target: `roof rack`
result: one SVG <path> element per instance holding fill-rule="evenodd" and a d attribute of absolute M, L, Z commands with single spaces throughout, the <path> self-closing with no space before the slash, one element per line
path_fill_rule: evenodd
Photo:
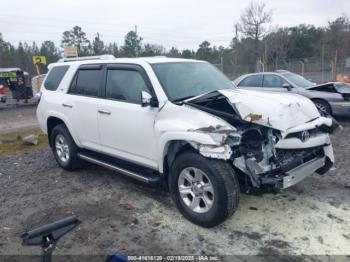
<path fill-rule="evenodd" d="M 66 58 L 62 58 L 57 61 L 59 62 L 68 62 L 77 61 L 94 60 L 111 60 L 116 59 L 116 57 L 112 55 L 102 55 L 98 56 L 88 56 L 80 57 Z"/>

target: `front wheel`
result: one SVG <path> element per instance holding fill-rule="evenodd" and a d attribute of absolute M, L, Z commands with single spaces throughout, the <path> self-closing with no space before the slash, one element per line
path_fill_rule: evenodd
<path fill-rule="evenodd" d="M 186 152 L 177 157 L 172 165 L 169 180 L 169 187 L 172 198 L 175 204 L 179 210 L 187 219 L 196 224 L 205 227 L 212 227 L 221 223 L 233 214 L 238 207 L 239 199 L 239 185 L 234 170 L 227 162 L 214 159 L 208 159 L 196 153 L 190 152 Z"/>

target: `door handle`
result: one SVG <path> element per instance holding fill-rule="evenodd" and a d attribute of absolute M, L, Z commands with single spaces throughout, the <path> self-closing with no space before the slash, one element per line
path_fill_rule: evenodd
<path fill-rule="evenodd" d="M 62 105 L 63 107 L 72 108 L 74 106 L 72 105 L 63 103 Z"/>
<path fill-rule="evenodd" d="M 112 113 L 110 111 L 104 110 L 98 110 L 99 113 L 102 114 L 110 115 Z"/>

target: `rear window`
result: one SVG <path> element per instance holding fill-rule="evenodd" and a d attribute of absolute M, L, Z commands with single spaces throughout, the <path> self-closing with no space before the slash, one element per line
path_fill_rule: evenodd
<path fill-rule="evenodd" d="M 98 97 L 101 88 L 103 72 L 102 69 L 93 69 L 97 66 L 92 66 L 91 69 L 79 69 L 72 82 L 69 93 L 79 95 L 93 97 Z"/>
<path fill-rule="evenodd" d="M 44 84 L 45 89 L 53 91 L 57 89 L 61 82 L 65 74 L 69 68 L 69 66 L 56 66 L 50 70 Z"/>

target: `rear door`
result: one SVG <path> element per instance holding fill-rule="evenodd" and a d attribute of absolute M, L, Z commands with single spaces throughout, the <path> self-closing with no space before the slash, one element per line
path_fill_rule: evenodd
<path fill-rule="evenodd" d="M 96 150 L 100 149 L 100 140 L 97 119 L 98 101 L 101 94 L 103 79 L 103 66 L 100 64 L 92 64 L 90 65 L 81 65 L 78 69 L 71 83 L 69 90 L 62 103 L 65 114 L 69 120 L 71 127 L 76 135 L 77 138 L 85 148 Z"/>

